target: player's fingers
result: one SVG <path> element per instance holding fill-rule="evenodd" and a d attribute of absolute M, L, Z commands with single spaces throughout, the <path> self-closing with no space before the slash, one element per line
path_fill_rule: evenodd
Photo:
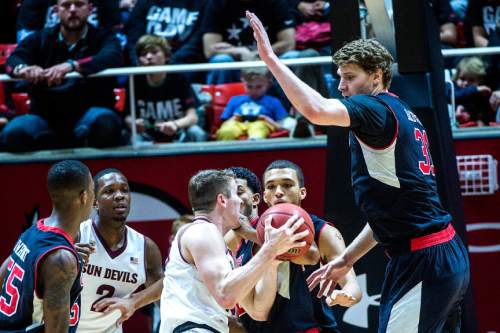
<path fill-rule="evenodd" d="M 324 295 L 325 291 L 329 285 L 328 280 L 327 281 L 323 281 L 325 282 L 321 285 L 320 283 L 320 287 L 319 290 L 317 294 L 317 298 L 321 298 Z"/>
<path fill-rule="evenodd" d="M 104 298 L 106 299 L 101 300 L 94 305 L 94 309 L 99 312 L 104 311 L 106 311 L 108 308 L 109 307 L 114 304 L 115 301 L 113 299 L 109 298 Z"/>
<path fill-rule="evenodd" d="M 265 229 L 269 229 L 273 228 L 272 225 L 272 216 L 268 216 L 264 221 L 264 223 Z"/>
<path fill-rule="evenodd" d="M 296 214 L 295 214 L 289 218 L 281 228 L 283 229 L 287 229 L 291 228 L 291 227 L 299 218 L 300 217 Z"/>
<path fill-rule="evenodd" d="M 295 240 L 300 240 L 309 235 L 310 231 L 308 230 L 304 230 L 304 231 L 297 233 L 295 233 L 292 237 L 292 238 L 295 242 Z"/>
<path fill-rule="evenodd" d="M 306 281 L 308 285 L 309 289 L 309 291 L 311 291 L 320 283 L 322 274 L 323 274 L 323 268 L 320 268 L 314 272 L 308 277 Z"/>
<path fill-rule="evenodd" d="M 335 291 L 336 283 L 332 280 L 327 280 L 328 282 L 328 287 L 326 292 L 326 296 L 328 296 L 332 295 Z"/>
<path fill-rule="evenodd" d="M 294 232 L 300 228 L 305 222 L 304 218 L 301 217 L 294 221 L 290 228 L 292 232 Z"/>
<path fill-rule="evenodd" d="M 307 242 L 305 241 L 302 241 L 298 242 L 294 242 L 291 248 L 301 248 L 305 246 L 306 246 Z"/>
<path fill-rule="evenodd" d="M 331 273 L 331 272 L 333 269 L 333 265 L 329 264 L 326 265 L 322 267 L 326 267 L 325 268 L 321 277 L 321 279 L 327 279 Z"/>

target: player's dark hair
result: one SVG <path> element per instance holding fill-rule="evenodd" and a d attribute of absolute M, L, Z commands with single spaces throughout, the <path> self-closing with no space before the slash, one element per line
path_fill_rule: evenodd
<path fill-rule="evenodd" d="M 222 194 L 228 199 L 231 195 L 230 181 L 235 178 L 234 174 L 228 170 L 216 170 L 211 169 L 200 171 L 191 178 L 188 185 L 188 193 L 191 206 L 194 212 L 206 211 L 207 212 L 211 211 L 215 207 L 217 196 L 218 194 Z"/>
<path fill-rule="evenodd" d="M 230 170 L 234 174 L 236 178 L 243 179 L 247 181 L 247 184 L 254 194 L 256 193 L 260 194 L 262 190 L 261 189 L 261 184 L 257 176 L 250 170 L 246 168 L 242 167 L 229 167 L 228 170 Z"/>
<path fill-rule="evenodd" d="M 63 201 L 68 193 L 72 193 L 79 194 L 83 191 L 88 190 L 89 184 L 89 176 L 90 172 L 87 166 L 81 162 L 76 160 L 64 160 L 51 166 L 47 176 L 47 189 L 50 195 L 54 205 L 58 206 L 59 204 L 63 204 L 62 199 Z"/>
<path fill-rule="evenodd" d="M 272 162 L 271 162 L 266 169 L 265 168 L 264 174 L 270 170 L 275 169 L 283 169 L 287 168 L 295 170 L 298 179 L 299 185 L 299 187 L 304 187 L 304 178 L 302 170 L 298 165 L 290 161 L 286 160 L 276 160 Z"/>
<path fill-rule="evenodd" d="M 99 179 L 108 174 L 115 173 L 120 175 L 126 179 L 125 175 L 119 170 L 115 168 L 107 168 L 105 169 L 104 169 L 95 174 L 94 179 L 93 177 L 94 183 L 94 188 L 96 195 L 99 190 Z"/>

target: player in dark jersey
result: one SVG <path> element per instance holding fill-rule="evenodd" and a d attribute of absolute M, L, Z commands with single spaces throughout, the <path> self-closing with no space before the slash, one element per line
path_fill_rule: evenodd
<path fill-rule="evenodd" d="M 257 41 L 260 55 L 278 81 L 295 108 L 313 123 L 349 127 L 352 162 L 352 181 L 356 202 L 368 219 L 368 223 L 363 230 L 342 254 L 312 274 L 308 280 L 311 289 L 321 281 L 338 281 L 358 260 L 378 243 L 383 246 L 390 257 L 381 296 L 379 323 L 379 332 L 431 332 L 454 331 L 460 326 L 460 304 L 469 282 L 469 264 L 467 251 L 452 227 L 450 214 L 444 210 L 438 197 L 435 180 L 435 171 L 429 151 L 429 144 L 426 132 L 420 121 L 405 103 L 388 91 L 392 77 L 391 68 L 393 60 L 389 52 L 376 40 L 357 40 L 347 44 L 334 54 L 333 59 L 339 68 L 340 83 L 338 87 L 345 99 L 326 99 L 298 79 L 273 53 L 263 26 L 255 15 L 247 13 Z"/>
<path fill-rule="evenodd" d="M 319 267 L 317 256 L 315 260 L 305 259 L 282 263 L 279 269 L 283 278 L 279 282 L 279 289 L 272 309 L 266 322 L 257 322 L 245 315 L 241 315 L 241 320 L 249 332 L 296 332 L 300 331 L 317 332 L 338 332 L 337 324 L 329 305 L 351 306 L 359 301 L 362 296 L 353 271 L 340 281 L 342 289 L 336 289 L 329 299 L 318 299 L 309 292 L 306 281 L 307 276 Z M 300 206 L 302 201 L 306 196 L 303 173 L 299 166 L 289 161 L 277 160 L 269 165 L 264 174 L 264 200 L 269 207 L 279 203 L 292 203 Z M 315 246 L 321 257 L 322 261 L 327 262 L 337 255 L 341 254 L 345 247 L 342 237 L 337 229 L 311 214 L 315 228 Z M 238 187 L 238 193 L 243 202 L 245 216 L 251 214 L 250 220 L 254 226 L 258 220 L 257 211 L 258 199 L 260 195 L 260 183 L 253 173 L 248 170 L 242 173 L 241 168 L 231 168 L 236 176 L 238 186 L 242 180 L 243 185 Z M 255 250 L 253 243 L 247 240 L 242 240 L 237 249 L 236 260 L 242 264 L 246 263 L 252 256 Z M 246 197 L 254 199 L 245 201 Z"/>
<path fill-rule="evenodd" d="M 47 177 L 47 187 L 53 206 L 51 215 L 32 226 L 20 236 L 11 253 L 0 269 L 0 281 L 2 285 L 2 291 L 0 295 L 0 332 L 35 332 L 66 333 L 75 331 L 79 320 L 82 262 L 73 245 L 73 240 L 78 234 L 80 223 L 89 217 L 94 199 L 94 188 L 92 178 L 88 168 L 82 162 L 67 160 L 52 165 Z"/>

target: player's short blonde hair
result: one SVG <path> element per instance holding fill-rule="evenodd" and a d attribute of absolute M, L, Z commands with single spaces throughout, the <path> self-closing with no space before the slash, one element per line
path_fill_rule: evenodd
<path fill-rule="evenodd" d="M 166 57 L 169 58 L 171 55 L 171 47 L 166 39 L 160 36 L 146 34 L 140 37 L 136 44 L 136 55 L 139 56 L 143 54 L 149 50 L 153 47 L 157 47 L 161 49 Z"/>
<path fill-rule="evenodd" d="M 391 68 L 393 63 L 393 58 L 387 49 L 379 42 L 374 39 L 359 39 L 346 44 L 333 55 L 333 61 L 338 67 L 348 64 L 355 64 L 361 67 L 366 72 L 370 74 L 374 73 L 377 69 L 381 69 L 382 73 L 382 81 L 384 88 L 389 88 L 392 78 L 392 72 Z"/>

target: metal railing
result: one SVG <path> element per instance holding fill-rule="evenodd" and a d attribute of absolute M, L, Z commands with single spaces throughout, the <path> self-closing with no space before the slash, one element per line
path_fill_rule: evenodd
<path fill-rule="evenodd" d="M 134 75 L 141 75 L 165 72 L 163 73 L 196 72 L 218 70 L 234 70 L 255 67 L 266 67 L 264 61 L 243 61 L 241 62 L 188 64 L 153 66 L 131 67 L 114 68 L 107 69 L 95 74 L 90 75 L 89 77 L 99 77 L 122 76 L 127 75 L 129 79 L 130 109 L 132 126 L 132 134 L 131 141 L 134 148 L 138 148 L 137 133 L 135 122 L 136 120 L 135 89 Z M 443 57 L 471 56 L 476 55 L 485 55 L 500 54 L 500 47 L 483 47 L 479 48 L 469 48 L 447 49 L 442 50 Z M 332 64 L 332 59 L 330 56 L 320 56 L 314 57 L 280 60 L 285 64 L 289 66 L 322 65 Z M 6 82 L 17 81 L 21 79 L 12 78 L 6 74 L 0 74 L 0 82 Z M 82 76 L 78 73 L 73 72 L 66 75 L 66 78 L 81 78 Z"/>

